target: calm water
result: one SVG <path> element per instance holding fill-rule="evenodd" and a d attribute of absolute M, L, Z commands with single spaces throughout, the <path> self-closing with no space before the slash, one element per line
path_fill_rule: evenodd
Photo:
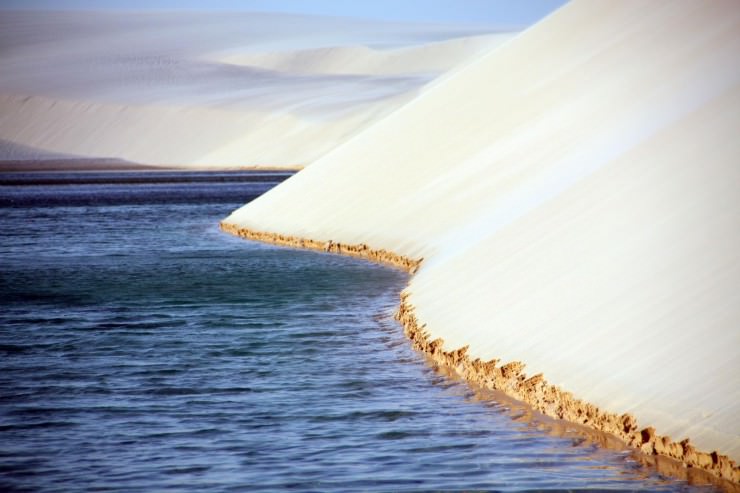
<path fill-rule="evenodd" d="M 208 178 L 179 174 L 0 175 L 0 491 L 405 491 L 599 487 L 674 491 L 688 486 L 639 466 L 626 454 L 603 450 L 577 437 L 552 436 L 531 424 L 514 422 L 503 405 L 478 402 L 464 385 L 440 377 L 412 350 L 391 315 L 406 276 L 395 271 L 346 258 L 258 245 L 220 233 L 217 220 L 286 176 L 277 174 L 212 175 Z"/>

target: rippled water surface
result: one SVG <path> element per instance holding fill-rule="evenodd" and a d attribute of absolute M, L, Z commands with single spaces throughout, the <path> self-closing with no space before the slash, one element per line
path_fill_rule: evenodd
<path fill-rule="evenodd" d="M 283 179 L 284 175 L 245 174 L 210 180 L 186 174 L 159 174 L 0 175 L 0 491 L 381 491 L 482 490 L 539 488 L 690 489 L 685 483 L 661 477 L 657 472 L 637 465 L 627 454 L 603 450 L 578 438 L 549 435 L 534 425 L 513 421 L 502 405 L 477 401 L 465 386 L 439 376 L 410 348 L 400 329 L 390 318 L 406 276 L 393 270 L 342 257 L 263 246 L 222 234 L 216 223 L 235 208 Z"/>

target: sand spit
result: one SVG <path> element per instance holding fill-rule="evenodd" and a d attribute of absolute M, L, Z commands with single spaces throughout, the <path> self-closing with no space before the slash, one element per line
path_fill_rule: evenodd
<path fill-rule="evenodd" d="M 640 427 L 634 416 L 628 413 L 618 414 L 607 412 L 592 404 L 576 398 L 573 394 L 548 383 L 541 372 L 530 377 L 524 372 L 525 364 L 519 361 L 503 363 L 497 358 L 482 362 L 479 358 L 471 359 L 468 354 L 468 346 L 449 351 L 443 350 L 444 342 L 441 338 L 431 339 L 426 325 L 417 318 L 413 304 L 409 300 L 409 294 L 405 289 L 401 294 L 399 307 L 395 317 L 401 324 L 413 347 L 429 356 L 434 363 L 450 369 L 469 383 L 485 389 L 500 391 L 512 398 L 525 403 L 546 416 L 567 421 L 615 436 L 627 445 L 645 454 L 665 457 L 679 461 L 686 467 L 702 469 L 717 477 L 740 484 L 740 467 L 732 459 L 715 451 L 707 452 L 697 450 L 688 437 L 677 442 L 666 436 L 658 435 L 652 426 Z M 413 275 L 419 270 L 424 259 L 412 259 L 384 249 L 374 249 L 365 244 L 356 245 L 302 238 L 294 236 L 253 230 L 222 221 L 219 226 L 223 231 L 245 239 L 281 246 L 333 253 L 367 260 L 396 268 Z"/>
<path fill-rule="evenodd" d="M 383 249 L 373 249 L 365 244 L 347 244 L 331 241 L 320 241 L 266 232 L 255 231 L 229 223 L 221 222 L 219 227 L 224 231 L 242 238 L 282 246 L 326 252 L 365 259 L 381 264 L 391 266 L 412 274 L 416 273 L 423 259 L 414 260 Z"/>
<path fill-rule="evenodd" d="M 175 168 L 138 164 L 116 159 L 112 159 L 74 158 L 76 159 L 63 159 L 8 161 L 0 160 L 0 172 L 50 172 L 95 171 L 108 171 L 112 172 L 121 171 L 163 171 L 170 170 Z"/>

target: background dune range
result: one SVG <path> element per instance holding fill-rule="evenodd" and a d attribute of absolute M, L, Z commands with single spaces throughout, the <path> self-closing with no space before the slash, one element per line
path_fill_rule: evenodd
<path fill-rule="evenodd" d="M 258 166 L 304 166 L 417 95 L 424 85 L 457 65 L 511 38 L 510 33 L 484 33 L 470 28 L 418 25 L 282 14 L 187 12 L 44 12 L 4 11 L 0 17 L 0 160 L 45 159 L 49 153 L 88 158 L 113 158 L 147 165 L 232 168 Z"/>

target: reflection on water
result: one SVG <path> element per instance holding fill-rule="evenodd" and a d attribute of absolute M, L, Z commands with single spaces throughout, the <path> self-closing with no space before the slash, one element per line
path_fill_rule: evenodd
<path fill-rule="evenodd" d="M 533 420 L 512 421 L 508 403 L 481 402 L 466 385 L 438 373 L 410 348 L 391 315 L 406 279 L 404 274 L 356 260 L 317 253 L 280 249 L 247 242 L 218 232 L 217 221 L 245 201 L 276 183 L 268 181 L 167 181 L 154 183 L 144 181 L 7 184 L 0 186 L 0 405 L 0 489 L 39 491 L 127 490 L 132 491 L 399 491 L 581 488 L 673 490 L 694 488 L 641 466 L 629 453 L 603 449 L 576 433 L 555 433 Z"/>

